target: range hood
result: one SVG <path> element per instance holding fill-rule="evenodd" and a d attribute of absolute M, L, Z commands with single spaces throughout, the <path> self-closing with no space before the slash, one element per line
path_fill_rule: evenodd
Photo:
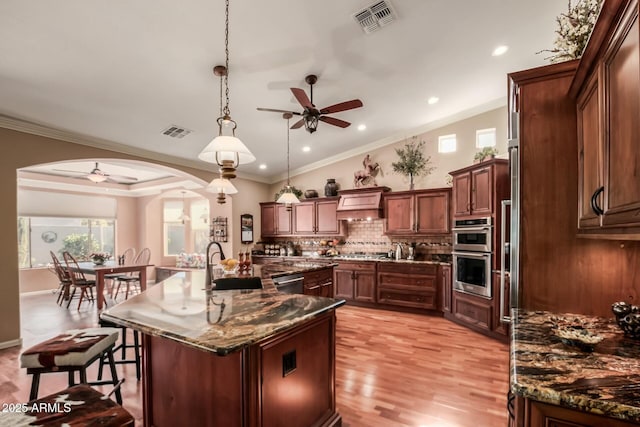
<path fill-rule="evenodd" d="M 390 188 L 382 186 L 370 187 L 348 190 L 342 190 L 338 192 L 340 198 L 337 210 L 337 220 L 368 219 L 376 219 L 384 217 L 382 199 L 383 193 L 389 191 Z"/>

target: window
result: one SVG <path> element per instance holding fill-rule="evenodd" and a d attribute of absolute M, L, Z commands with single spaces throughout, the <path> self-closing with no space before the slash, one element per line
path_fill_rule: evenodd
<path fill-rule="evenodd" d="M 192 216 L 191 229 L 194 253 L 204 253 L 209 242 L 209 204 L 208 200 L 195 200 L 191 202 L 191 212 Z"/>
<path fill-rule="evenodd" d="M 456 152 L 457 148 L 456 134 L 449 135 L 439 136 L 438 141 L 438 153 L 445 153 Z"/>
<path fill-rule="evenodd" d="M 496 128 L 492 128 L 488 129 L 476 130 L 476 148 L 495 147 L 496 143 Z"/>
<path fill-rule="evenodd" d="M 183 208 L 183 201 L 176 201 L 166 200 L 164 203 L 163 215 L 164 223 L 164 255 L 177 255 L 182 252 L 185 252 L 185 225 L 182 220 Z"/>
<path fill-rule="evenodd" d="M 50 250 L 58 256 L 64 251 L 68 251 L 79 261 L 87 260 L 89 255 L 93 252 L 107 252 L 113 255 L 115 244 L 115 221 L 111 219 L 98 219 L 55 217 L 35 217 L 19 216 L 18 221 L 18 240 L 19 268 L 43 267 L 51 262 Z"/>

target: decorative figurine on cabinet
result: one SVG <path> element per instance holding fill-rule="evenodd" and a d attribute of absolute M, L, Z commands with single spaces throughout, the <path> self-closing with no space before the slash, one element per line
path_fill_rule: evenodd
<path fill-rule="evenodd" d="M 378 186 L 375 178 L 380 170 L 380 165 L 376 162 L 374 163 L 371 159 L 369 154 L 367 154 L 363 161 L 364 169 L 356 171 L 354 174 L 354 187 L 358 188 L 366 186 Z"/>

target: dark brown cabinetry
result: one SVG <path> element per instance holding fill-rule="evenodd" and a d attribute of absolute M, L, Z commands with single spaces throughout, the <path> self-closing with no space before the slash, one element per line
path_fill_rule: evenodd
<path fill-rule="evenodd" d="M 335 298 L 342 298 L 347 300 L 374 303 L 376 298 L 376 262 L 340 262 L 334 270 Z"/>
<path fill-rule="evenodd" d="M 494 159 L 467 167 L 449 173 L 453 178 L 453 217 L 482 216 L 491 216 L 499 212 L 499 202 L 509 196 L 508 185 L 508 161 L 504 159 Z"/>
<path fill-rule="evenodd" d="M 293 221 L 293 235 L 319 235 L 323 236 L 338 235 L 344 234 L 344 229 L 343 222 L 337 219 L 337 214 L 338 198 L 325 198 L 312 201 L 307 201 L 294 205 L 292 217 Z"/>
<path fill-rule="evenodd" d="M 286 205 L 273 202 L 267 203 L 260 203 L 261 209 L 261 237 L 267 237 L 284 236 L 292 234 L 291 211 L 287 209 Z"/>
<path fill-rule="evenodd" d="M 578 93 L 577 104 L 579 158 L 579 200 L 578 227 L 581 234 L 594 234 L 609 238 L 621 237 L 616 235 L 635 234 L 635 238 L 640 237 L 640 182 L 637 178 L 640 161 L 640 151 L 635 143 L 640 137 L 640 60 L 640 48 L 637 0 L 628 1 L 619 19 L 615 20 L 599 51 L 603 53 L 596 56 L 592 65 L 592 69 Z"/>
<path fill-rule="evenodd" d="M 451 230 L 450 209 L 451 189 L 447 188 L 401 192 L 385 193 L 383 197 L 385 217 L 385 235 L 429 235 L 448 234 Z"/>
<path fill-rule="evenodd" d="M 439 273 L 442 283 L 441 290 L 442 288 L 442 294 L 441 305 L 442 311 L 446 313 L 450 313 L 452 308 L 452 278 L 451 265 L 439 265 Z"/>
<path fill-rule="evenodd" d="M 379 263 L 378 267 L 377 282 L 377 302 L 380 304 L 386 304 L 399 306 L 434 310 L 438 308 L 438 278 L 437 273 L 438 269 L 438 265 L 424 264 L 411 265 L 400 263 Z"/>
<path fill-rule="evenodd" d="M 304 294 L 307 295 L 327 297 L 333 297 L 333 268 L 326 268 L 321 270 L 304 273 Z"/>

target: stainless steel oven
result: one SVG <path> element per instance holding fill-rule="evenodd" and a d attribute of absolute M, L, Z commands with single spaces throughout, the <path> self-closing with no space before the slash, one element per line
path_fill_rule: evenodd
<path fill-rule="evenodd" d="M 454 278 L 453 283 L 455 290 L 481 296 L 488 298 L 492 298 L 491 261 L 491 252 L 471 252 L 453 251 L 453 274 Z"/>
<path fill-rule="evenodd" d="M 454 224 L 453 233 L 453 250 L 469 251 L 492 252 L 492 242 L 493 228 L 491 224 L 491 217 L 472 219 L 462 220 L 456 220 Z"/>

